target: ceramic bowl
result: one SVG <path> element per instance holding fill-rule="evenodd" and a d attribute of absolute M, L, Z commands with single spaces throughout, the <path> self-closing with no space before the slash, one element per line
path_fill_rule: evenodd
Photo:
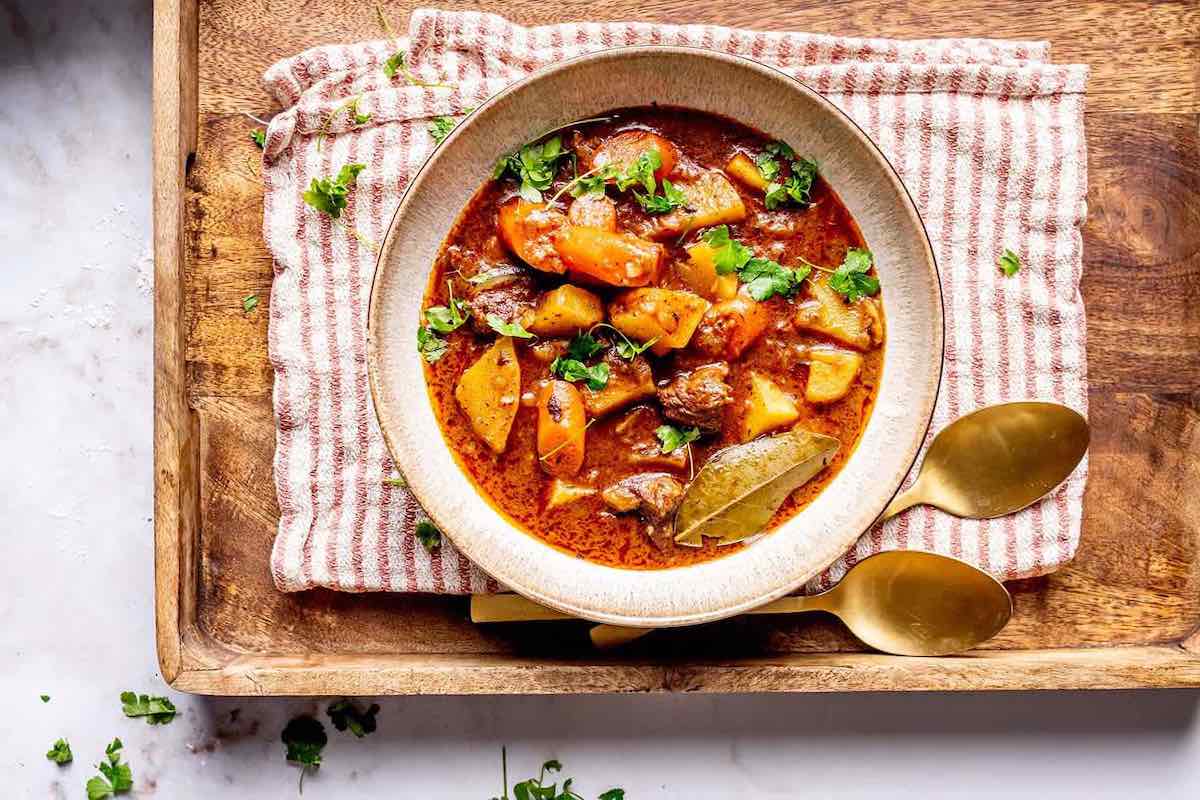
<path fill-rule="evenodd" d="M 373 284 L 368 326 L 368 367 L 377 415 L 392 456 L 432 519 L 464 554 L 503 584 L 537 602 L 595 621 L 638 626 L 677 626 L 736 615 L 790 592 L 835 560 L 870 526 L 898 489 L 914 459 L 929 424 L 941 373 L 943 322 L 939 280 L 927 235 L 905 187 L 879 150 L 847 116 L 807 87 L 778 71 L 746 59 L 686 48 L 638 47 L 601 52 L 550 66 L 491 98 L 461 123 L 414 177 L 391 223 Z M 788 142 L 817 162 L 860 226 L 877 263 L 888 327 L 884 366 L 876 406 L 852 457 L 814 502 L 773 533 L 730 555 L 697 565 L 654 571 L 623 570 L 588 562 L 554 548 L 511 524 L 481 496 L 446 446 L 428 396 L 422 362 L 414 343 L 429 269 L 457 217 L 500 157 L 543 131 L 613 109 L 655 103 L 722 114 Z"/>

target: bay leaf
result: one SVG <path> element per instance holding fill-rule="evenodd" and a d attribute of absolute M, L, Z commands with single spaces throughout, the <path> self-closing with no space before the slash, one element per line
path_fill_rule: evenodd
<path fill-rule="evenodd" d="M 798 429 L 723 449 L 709 459 L 686 490 L 675 519 L 675 541 L 683 545 L 700 547 L 705 536 L 717 538 L 722 545 L 741 541 L 760 532 L 792 492 L 827 467 L 840 447 L 838 438 Z"/>

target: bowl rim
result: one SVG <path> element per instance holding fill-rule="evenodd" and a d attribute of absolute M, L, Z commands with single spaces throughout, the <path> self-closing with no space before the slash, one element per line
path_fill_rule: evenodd
<path fill-rule="evenodd" d="M 400 468 L 396 445 L 385 421 L 386 414 L 381 402 L 379 355 L 379 287 L 397 231 L 397 222 L 408 207 L 414 190 L 424 181 L 433 165 L 452 150 L 452 143 L 470 127 L 471 121 L 512 95 L 546 78 L 588 62 L 618 59 L 646 54 L 667 53 L 710 60 L 752 69 L 778 81 L 834 114 L 872 155 L 889 182 L 897 189 L 903 210 L 915 224 L 933 288 L 933 325 L 936 335 L 936 373 L 927 389 L 927 398 L 918 435 L 912 438 L 906 464 L 893 490 L 885 494 L 877 512 L 862 529 L 842 537 L 834 555 L 815 572 L 801 576 L 742 601 L 712 610 L 703 610 L 671 616 L 638 616 L 574 606 L 515 580 L 493 576 L 503 586 L 541 604 L 572 615 L 597 622 L 636 627 L 669 627 L 699 624 L 735 616 L 794 592 L 815 574 L 837 560 L 877 522 L 880 514 L 900 491 L 918 457 L 932 425 L 935 407 L 945 375 L 945 301 L 936 254 L 920 211 L 891 161 L 853 118 L 806 83 L 769 64 L 743 56 L 717 52 L 700 47 L 677 45 L 628 45 L 586 53 L 546 65 L 493 94 L 468 113 L 418 167 L 401 194 L 378 251 L 370 286 L 366 331 L 368 384 L 373 410 L 389 455 Z M 472 564 L 479 564 L 472 547 L 453 534 L 453 527 L 429 509 L 410 483 L 409 490 L 441 530 Z M 464 477 L 493 513 L 547 550 L 559 551 L 512 519 L 481 491 L 469 475 Z M 875 418 L 874 412 L 854 444 L 856 450 Z M 679 567 L 636 571 L 649 574 L 664 573 Z M 465 472 L 456 454 L 450 452 L 459 470 Z M 425 376 L 424 393 L 428 402 L 428 380 Z M 686 108 L 686 104 L 666 103 L 662 105 Z M 450 450 L 442 433 L 440 446 Z M 451 227 L 463 210 L 456 210 Z M 720 562 L 728 557 L 702 563 Z"/>

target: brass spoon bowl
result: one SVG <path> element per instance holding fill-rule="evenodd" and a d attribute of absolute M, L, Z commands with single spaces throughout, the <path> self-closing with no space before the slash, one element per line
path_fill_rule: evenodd
<path fill-rule="evenodd" d="M 880 516 L 881 522 L 917 504 L 929 504 L 962 518 L 993 518 L 1018 511 L 1037 501 L 1064 481 L 1083 458 L 1089 443 L 1089 428 L 1083 416 L 1065 406 L 1042 402 L 1014 402 L 987 407 L 962 417 L 941 431 L 928 449 L 917 481 L 893 500 Z M 782 613 L 820 609 L 836 613 L 861 640 L 881 651 L 904 655 L 938 655 L 966 649 L 996 634 L 1011 614 L 1011 602 L 1004 587 L 981 570 L 951 558 L 913 551 L 896 551 L 864 559 L 834 590 L 812 597 L 790 597 L 764 607 L 759 612 Z M 600 624 L 591 630 L 592 641 L 600 648 L 629 643 L 653 630 Z M 992 628 L 1002 606 L 1008 609 L 997 627 Z"/>
<path fill-rule="evenodd" d="M 819 595 L 788 597 L 764 607 L 758 613 L 794 613 L 819 610 L 837 615 L 855 636 L 870 647 L 888 653 L 913 656 L 938 656 L 967 650 L 997 634 L 1013 614 L 1011 598 L 1004 586 L 989 574 L 957 559 L 921 551 L 891 551 L 877 554 L 856 564 L 835 587 Z M 647 633 L 648 629 L 603 625 L 591 629 L 592 642 L 599 647 L 612 647 L 629 642 Z"/>

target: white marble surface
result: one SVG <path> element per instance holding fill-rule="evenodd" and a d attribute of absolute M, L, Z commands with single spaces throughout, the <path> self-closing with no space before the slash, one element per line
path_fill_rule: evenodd
<path fill-rule="evenodd" d="M 171 798 L 295 798 L 296 770 L 285 764 L 278 735 L 287 717 L 317 705 L 301 699 L 217 700 L 171 694 L 183 712 L 171 725 L 153 728 L 121 716 L 116 695 L 125 688 L 164 693 L 153 650 L 151 535 L 151 301 L 149 122 L 150 13 L 147 2 L 0 1 L 0 454 L 0 785 L 3 798 L 79 798 L 105 743 L 120 735 L 136 777 L 135 796 Z M 524 775 L 546 757 L 561 758 L 588 798 L 618 783 L 632 798 L 1012 797 L 1196 797 L 1200 790 L 1200 750 L 1193 692 L 905 696 L 441 698 L 384 700 L 379 732 L 362 742 L 334 733 L 322 772 L 305 783 L 310 798 L 422 797 L 483 799 L 498 793 L 500 745 L 509 745 L 511 774 Z M 61 769 L 42 757 L 52 740 L 67 735 L 77 762 Z"/>

